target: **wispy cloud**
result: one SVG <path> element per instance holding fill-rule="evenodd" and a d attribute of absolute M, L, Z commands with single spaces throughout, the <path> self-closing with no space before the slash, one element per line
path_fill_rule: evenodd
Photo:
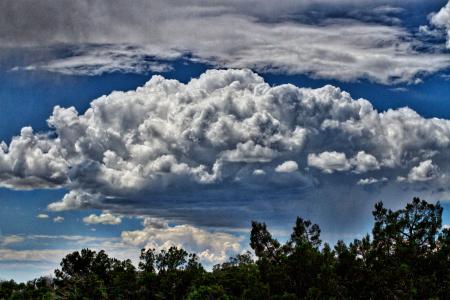
<path fill-rule="evenodd" d="M 103 6 L 101 1 L 81 4 L 64 1 L 57 2 L 49 0 L 40 1 L 30 15 L 24 16 L 28 1 L 2 2 L 3 14 L 5 33 L 0 39 L 4 46 L 19 47 L 34 45 L 52 46 L 66 44 L 74 51 L 69 55 L 65 51 L 61 57 L 16 67 L 14 70 L 44 70 L 66 74 L 97 75 L 106 72 L 163 72 L 171 69 L 170 60 L 186 56 L 195 61 L 201 61 L 218 67 L 249 68 L 255 70 L 309 75 L 313 77 L 351 81 L 365 79 L 385 84 L 418 82 L 421 77 L 447 68 L 450 64 L 450 57 L 441 51 L 424 52 L 425 45 L 396 20 L 396 15 L 402 13 L 401 1 L 297 1 L 283 1 L 272 4 L 262 1 L 251 1 L 243 3 L 235 1 L 217 1 L 208 5 L 197 1 L 138 1 L 132 6 L 116 1 Z M 65 2 L 65 9 L 57 10 Z M 48 12 L 58 10 L 54 15 Z M 277 15 L 272 14 L 276 7 Z M 25 20 L 17 24 L 17 20 Z"/>
<path fill-rule="evenodd" d="M 56 223 L 60 223 L 64 221 L 65 219 L 64 217 L 58 216 L 54 218 L 53 217 L 53 221 Z"/>
<path fill-rule="evenodd" d="M 52 72 L 56 72 L 68 75 L 82 75 L 93 76 L 105 73 L 112 73 L 116 72 L 125 73 L 149 73 L 147 72 L 161 73 L 170 71 L 172 68 L 170 64 L 158 61 L 154 58 L 150 57 L 151 53 L 146 53 L 142 48 L 125 45 L 90 45 L 78 47 L 67 57 L 53 59 L 48 61 L 34 63 L 27 66 L 17 66 L 10 69 L 13 71 L 33 71 L 38 70 Z"/>
<path fill-rule="evenodd" d="M 0 237 L 0 245 L 5 246 L 9 245 L 23 242 L 26 239 L 22 236 L 16 235 L 11 235 L 7 236 L 4 236 Z"/>

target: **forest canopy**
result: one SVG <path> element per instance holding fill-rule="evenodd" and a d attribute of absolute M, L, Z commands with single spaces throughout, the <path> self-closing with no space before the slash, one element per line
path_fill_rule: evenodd
<path fill-rule="evenodd" d="M 0 281 L 0 299 L 204 299 L 450 299 L 450 230 L 442 226 L 442 207 L 440 203 L 432 204 L 415 197 L 405 208 L 397 210 L 386 209 L 380 201 L 375 205 L 373 213 L 374 221 L 372 233 L 347 244 L 340 240 L 334 247 L 321 241 L 319 226 L 297 216 L 290 238 L 283 244 L 273 237 L 264 223 L 253 221 L 251 225 L 250 244 L 253 252 L 242 253 L 224 263 L 216 265 L 208 272 L 200 263 L 196 254 L 174 247 L 165 250 L 141 249 L 139 266 L 134 266 L 130 260 L 120 260 L 110 257 L 103 251 L 98 252 L 86 249 L 68 254 L 61 262 L 53 277 L 42 277 L 22 284 L 12 281 Z"/>

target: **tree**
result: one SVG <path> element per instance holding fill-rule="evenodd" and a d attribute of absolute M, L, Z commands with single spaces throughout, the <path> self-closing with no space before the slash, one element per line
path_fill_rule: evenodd
<path fill-rule="evenodd" d="M 7 281 L 0 281 L 0 299 L 9 299 L 14 292 L 18 290 L 19 290 L 19 284 L 17 284 L 14 280 L 11 280 Z"/>
<path fill-rule="evenodd" d="M 250 235 L 250 246 L 254 251 L 257 257 L 262 258 L 269 259 L 267 260 L 273 261 L 277 259 L 278 251 L 279 253 L 280 244 L 277 240 L 272 238 L 272 236 L 268 230 L 265 223 L 260 223 L 252 220 L 252 227 Z"/>
<path fill-rule="evenodd" d="M 138 294 L 140 299 L 155 299 L 157 291 L 157 276 L 155 266 L 156 256 L 155 249 L 141 249 L 139 268 L 140 272 L 138 278 L 138 283 L 139 287 L 138 290 Z"/>
<path fill-rule="evenodd" d="M 287 254 L 284 260 L 284 269 L 289 277 L 290 285 L 290 289 L 297 297 L 304 298 L 312 293 L 317 296 L 321 293 L 317 291 L 319 283 L 319 277 L 322 267 L 322 256 L 319 247 L 321 243 L 320 236 L 320 227 L 316 224 L 313 225 L 311 221 L 297 217 L 290 240 L 286 244 L 284 248 Z"/>
<path fill-rule="evenodd" d="M 308 245 L 318 249 L 321 243 L 320 236 L 321 231 L 319 226 L 317 224 L 313 224 L 308 220 L 304 220 L 299 217 L 297 217 L 291 238 L 288 244 L 290 245 L 294 245 L 294 247 L 300 247 L 303 245 Z"/>
<path fill-rule="evenodd" d="M 61 270 L 55 270 L 56 283 L 60 288 L 58 291 L 63 298 L 70 299 L 82 299 L 87 298 L 108 299 L 107 286 L 111 286 L 111 281 L 110 272 L 112 268 L 112 261 L 103 250 L 98 253 L 88 249 L 82 249 L 81 252 L 76 251 L 63 258 L 60 264 Z"/>
<path fill-rule="evenodd" d="M 437 237 L 442 225 L 442 208 L 439 203 L 432 204 L 415 197 L 412 202 L 407 204 L 405 208 L 395 211 L 385 208 L 381 202 L 376 204 L 374 212 L 375 224 L 372 232 L 373 236 L 372 248 L 369 257 L 370 266 L 372 270 L 373 279 L 378 283 L 374 289 L 379 297 L 405 297 L 409 295 L 421 297 L 431 293 L 427 278 L 434 276 L 434 270 L 430 267 L 437 250 Z"/>
<path fill-rule="evenodd" d="M 230 257 L 229 261 L 216 266 L 214 266 L 210 284 L 212 285 L 216 284 L 223 287 L 227 295 L 234 299 L 246 299 L 245 294 L 250 295 L 255 286 L 264 286 L 264 292 L 267 292 L 268 287 L 262 283 L 260 268 L 254 262 L 249 252 L 243 254 L 239 254 L 234 257 Z"/>
<path fill-rule="evenodd" d="M 132 263 L 129 259 L 122 261 L 114 259 L 112 264 L 112 268 L 110 276 L 111 278 L 111 284 L 108 289 L 109 298 L 116 299 L 136 299 L 138 292 L 138 286 L 136 269 Z"/>
<path fill-rule="evenodd" d="M 175 247 L 171 247 L 167 250 L 163 250 L 158 254 L 156 255 L 155 262 L 157 268 L 159 272 L 163 272 L 174 271 L 179 268 L 183 268 L 187 262 L 186 257 L 187 259 L 188 254 L 185 250 Z"/>
<path fill-rule="evenodd" d="M 122 261 L 108 256 L 104 251 L 97 252 L 87 249 L 68 254 L 61 262 L 61 268 L 55 271 L 55 279 L 42 277 L 19 285 L 13 281 L 0 281 L 0 299 L 205 299 L 266 299 L 270 300 L 307 299 L 450 299 L 450 229 L 442 229 L 442 208 L 439 203 L 433 204 L 416 198 L 400 210 L 388 210 L 381 202 L 376 204 L 373 213 L 375 221 L 371 234 L 347 244 L 340 240 L 333 248 L 325 243 L 322 247 L 319 226 L 297 216 L 289 241 L 281 245 L 271 234 L 264 223 L 252 222 L 250 245 L 256 254 L 256 258 L 249 252 L 236 255 L 226 262 L 216 265 L 210 273 L 204 270 L 197 255 L 175 247 L 159 251 L 152 249 L 142 249 L 137 271 L 129 259 Z"/>
<path fill-rule="evenodd" d="M 190 292 L 187 297 L 187 300 L 228 300 L 230 299 L 226 294 L 222 286 L 214 284 L 209 286 L 202 285 L 198 287 L 193 288 Z"/>

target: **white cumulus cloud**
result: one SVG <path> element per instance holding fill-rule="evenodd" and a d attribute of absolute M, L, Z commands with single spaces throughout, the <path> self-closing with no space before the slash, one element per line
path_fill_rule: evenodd
<path fill-rule="evenodd" d="M 336 171 L 346 171 L 350 169 L 351 165 L 348 160 L 345 153 L 342 153 L 334 151 L 329 152 L 328 150 L 317 155 L 313 153 L 308 155 L 308 165 L 317 168 L 321 170 L 325 173 L 332 173 Z"/>
<path fill-rule="evenodd" d="M 446 30 L 447 38 L 447 47 L 450 48 L 450 1 L 436 13 L 432 15 L 431 20 L 431 24 L 438 27 L 443 28 Z"/>
<path fill-rule="evenodd" d="M 427 160 L 422 162 L 417 166 L 413 167 L 409 173 L 407 179 L 410 181 L 428 181 L 433 179 L 437 177 L 439 172 L 439 170 L 437 166 L 433 164 L 432 160 Z"/>
<path fill-rule="evenodd" d="M 143 222 L 143 229 L 139 230 L 121 232 L 122 239 L 126 244 L 158 250 L 167 249 L 172 246 L 180 247 L 188 251 L 197 253 L 201 261 L 209 264 L 213 264 L 222 262 L 238 253 L 242 251 L 241 244 L 243 237 L 230 234 L 224 232 L 210 231 L 190 225 L 179 225 L 171 226 L 164 220 L 152 218 L 145 218 Z"/>
<path fill-rule="evenodd" d="M 289 173 L 294 172 L 298 170 L 298 164 L 294 161 L 286 161 L 276 167 L 275 170 L 276 172 L 283 173 Z"/>
<path fill-rule="evenodd" d="M 378 113 L 366 99 L 353 99 L 348 93 L 330 85 L 315 89 L 300 88 L 292 85 L 271 86 L 251 70 L 210 70 L 186 84 L 156 76 L 144 85 L 133 91 L 112 93 L 93 100 L 89 109 L 80 114 L 74 107 L 64 108 L 57 106 L 48 120 L 49 134 L 36 133 L 28 126 L 8 144 L 2 143 L 0 150 L 0 186 L 21 189 L 66 187 L 69 191 L 61 200 L 47 206 L 50 211 L 90 208 L 107 210 L 112 214 L 140 214 L 145 210 L 166 218 L 185 219 L 194 222 L 218 221 L 231 222 L 235 218 L 225 217 L 228 208 L 230 215 L 248 214 L 252 211 L 270 209 L 270 205 L 253 205 L 262 195 L 270 202 L 286 198 L 294 202 L 305 192 L 319 196 L 325 187 L 350 186 L 355 189 L 362 189 L 366 178 L 395 178 L 385 183 L 403 189 L 412 182 L 427 183 L 426 189 L 435 196 L 448 190 L 447 176 L 436 176 L 437 169 L 441 175 L 449 174 L 450 120 L 434 118 L 427 119 L 408 108 L 393 109 Z M 334 192 L 332 201 L 343 201 L 343 195 Z M 282 170 L 297 171 L 289 174 L 275 172 Z M 410 178 L 401 182 L 395 181 L 397 177 Z M 298 171 L 298 165 L 309 167 Z M 202 209 L 208 209 L 207 215 Z"/>
<path fill-rule="evenodd" d="M 122 221 L 121 217 L 113 215 L 113 214 L 106 212 L 105 212 L 98 215 L 92 214 L 88 216 L 83 218 L 83 222 L 86 224 L 99 224 L 116 225 L 121 223 Z"/>

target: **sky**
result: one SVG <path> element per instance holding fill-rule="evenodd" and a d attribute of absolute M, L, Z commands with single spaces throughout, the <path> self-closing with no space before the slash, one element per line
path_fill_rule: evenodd
<path fill-rule="evenodd" d="M 296 216 L 310 219 L 321 226 L 323 240 L 334 245 L 339 238 L 347 242 L 371 232 L 371 211 L 375 202 L 383 201 L 388 208 L 399 209 L 416 195 L 431 202 L 440 201 L 444 208 L 444 224 L 450 224 L 450 1 L 350 0 L 263 1 L 141 0 L 129 1 L 5 0 L 0 5 L 0 279 L 23 281 L 51 273 L 65 254 L 83 248 L 104 249 L 112 256 L 137 262 L 141 247 L 163 249 L 174 245 L 199 254 L 201 262 L 209 267 L 247 249 L 251 219 L 266 222 L 273 235 L 282 241 L 288 238 Z"/>

